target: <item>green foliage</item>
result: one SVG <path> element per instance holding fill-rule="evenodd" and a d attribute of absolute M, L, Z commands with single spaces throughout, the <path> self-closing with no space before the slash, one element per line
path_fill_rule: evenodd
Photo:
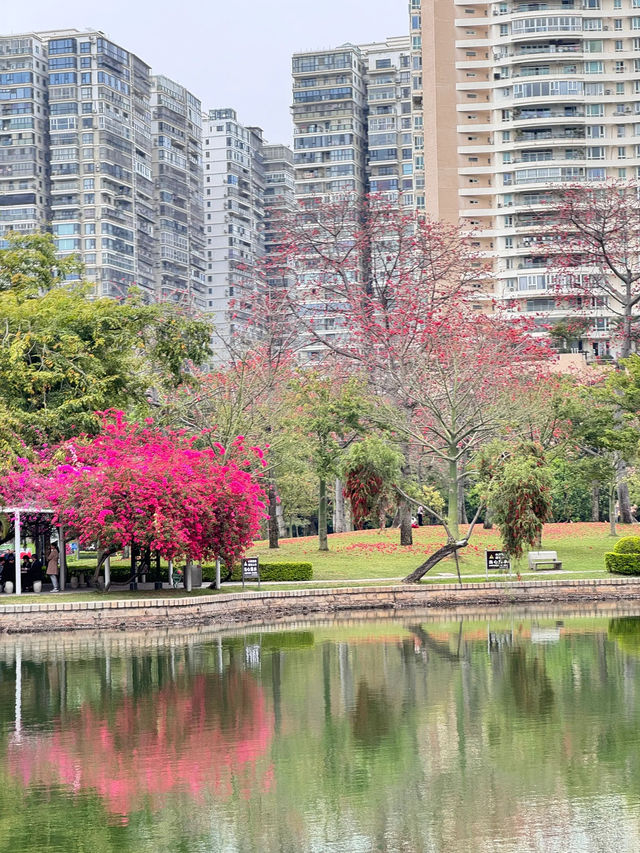
<path fill-rule="evenodd" d="M 377 436 L 369 436 L 358 442 L 352 444 L 343 457 L 341 468 L 343 477 L 346 481 L 345 495 L 350 501 L 354 523 L 357 529 L 361 529 L 365 521 L 370 520 L 377 526 L 378 521 L 382 524 L 386 508 L 392 503 L 393 497 L 391 490 L 392 484 L 400 479 L 402 465 L 404 461 L 402 455 Z"/>
<path fill-rule="evenodd" d="M 308 562 L 266 562 L 260 561 L 260 578 L 264 581 L 298 581 L 311 580 L 313 576 L 312 564 Z M 204 565 L 203 570 L 203 581 L 213 582 L 215 578 L 215 565 Z M 234 566 L 230 580 L 237 581 L 242 581 L 241 566 Z M 227 570 L 223 569 L 221 574 L 224 579 Z"/>
<path fill-rule="evenodd" d="M 618 554 L 640 554 L 640 536 L 627 536 L 619 539 L 614 548 L 614 552 Z"/>
<path fill-rule="evenodd" d="M 185 379 L 185 369 L 190 362 L 201 362 L 208 350 L 209 329 L 205 324 L 177 315 L 174 306 L 144 305 L 136 295 L 121 303 L 108 298 L 92 299 L 92 286 L 77 280 L 66 281 L 64 277 L 79 270 L 69 261 L 55 261 L 52 237 L 43 235 L 16 238 L 10 235 L 10 248 L 0 251 L 0 320 L 3 330 L 3 357 L 0 361 L 0 448 L 23 451 L 23 446 L 58 441 L 78 432 L 94 432 L 99 424 L 93 412 L 113 408 L 128 410 L 141 417 L 149 413 L 149 389 L 176 385 Z"/>
<path fill-rule="evenodd" d="M 491 470 L 492 474 L 487 486 L 487 498 L 492 517 L 500 530 L 504 551 L 517 558 L 522 556 L 525 545 L 534 546 L 539 542 L 544 524 L 551 515 L 551 476 L 545 465 L 544 452 L 540 446 L 532 443 L 526 443 L 502 454 L 498 458 L 484 464 L 484 470 Z"/>
<path fill-rule="evenodd" d="M 594 482 L 602 482 L 591 459 L 569 459 L 564 455 L 551 460 L 549 464 L 549 469 L 552 479 L 551 491 L 552 497 L 552 517 L 554 522 L 590 521 L 592 513 L 591 488 Z"/>
<path fill-rule="evenodd" d="M 606 570 L 611 573 L 627 575 L 640 575 L 640 553 L 608 553 L 604 554 Z"/>

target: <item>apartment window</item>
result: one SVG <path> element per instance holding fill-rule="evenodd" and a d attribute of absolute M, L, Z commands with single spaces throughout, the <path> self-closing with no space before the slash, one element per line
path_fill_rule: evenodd
<path fill-rule="evenodd" d="M 624 95 L 625 91 L 625 84 L 623 83 L 616 83 L 616 95 Z"/>
<path fill-rule="evenodd" d="M 640 30 L 640 17 L 632 17 L 631 20 L 631 26 L 632 30 Z"/>
<path fill-rule="evenodd" d="M 614 29 L 617 31 L 621 31 L 623 28 L 623 23 L 622 19 L 614 19 Z"/>
<path fill-rule="evenodd" d="M 603 27 L 602 19 L 598 18 L 588 18 L 583 20 L 583 29 L 587 31 L 602 31 Z"/>
<path fill-rule="evenodd" d="M 501 37 L 510 35 L 509 34 L 509 28 L 508 24 L 500 24 L 500 35 Z"/>
<path fill-rule="evenodd" d="M 626 147 L 622 146 L 621 146 L 617 148 L 617 155 L 618 159 L 626 159 Z"/>
<path fill-rule="evenodd" d="M 614 0 L 614 4 L 613 5 L 614 9 L 621 9 L 622 7 L 622 0 Z"/>
<path fill-rule="evenodd" d="M 502 131 L 502 141 L 505 142 L 509 142 L 511 137 L 510 131 Z"/>
<path fill-rule="evenodd" d="M 623 61 L 616 61 L 615 66 L 615 72 L 618 73 L 624 73 L 625 69 L 625 65 Z"/>
<path fill-rule="evenodd" d="M 591 147 L 587 147 L 587 159 L 592 160 L 603 160 L 605 157 L 605 151 L 604 147 L 598 146 L 593 146 Z"/>
<path fill-rule="evenodd" d="M 616 40 L 615 43 L 615 52 L 619 52 L 623 50 L 623 41 L 621 40 Z"/>
<path fill-rule="evenodd" d="M 617 138 L 621 138 L 625 137 L 626 133 L 626 129 L 625 125 L 618 125 L 616 126 L 617 130 Z"/>
<path fill-rule="evenodd" d="M 91 57 L 89 56 L 84 56 L 80 58 L 80 67 L 83 68 L 90 68 L 91 66 Z"/>
<path fill-rule="evenodd" d="M 391 58 L 386 58 L 384 59 L 378 59 L 375 64 L 377 69 L 391 68 Z"/>
<path fill-rule="evenodd" d="M 81 42 L 80 45 L 80 53 L 90 53 L 91 49 L 91 43 L 89 42 Z"/>
<path fill-rule="evenodd" d="M 602 74 L 604 69 L 603 68 L 603 61 L 588 61 L 584 63 L 584 72 L 587 74 Z"/>
<path fill-rule="evenodd" d="M 88 72 L 86 73 L 82 73 L 81 76 L 81 84 L 87 85 L 86 84 L 91 84 L 91 74 L 92 73 Z"/>
<path fill-rule="evenodd" d="M 604 104 L 586 104 L 586 116 L 599 117 L 604 116 Z"/>
<path fill-rule="evenodd" d="M 626 179 L 627 175 L 627 172 L 626 168 L 619 168 L 618 171 L 618 178 L 621 179 Z"/>

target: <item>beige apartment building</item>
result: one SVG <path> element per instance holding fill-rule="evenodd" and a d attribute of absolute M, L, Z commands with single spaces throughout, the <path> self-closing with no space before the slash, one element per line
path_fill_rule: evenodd
<path fill-rule="evenodd" d="M 567 311 L 554 298 L 553 274 L 535 249 L 550 226 L 541 224 L 541 212 L 553 217 L 551 197 L 565 183 L 637 178 L 640 165 L 640 0 L 511 0 L 497 3 L 484 0 L 410 0 L 415 186 L 424 174 L 424 195 L 416 189 L 416 205 L 435 217 L 461 222 L 474 232 L 477 249 L 493 263 L 496 297 L 507 300 L 541 324 L 558 322 Z M 588 356 L 608 354 L 611 316 L 604 299 L 584 301 L 580 309 L 590 326 L 570 346 Z"/>

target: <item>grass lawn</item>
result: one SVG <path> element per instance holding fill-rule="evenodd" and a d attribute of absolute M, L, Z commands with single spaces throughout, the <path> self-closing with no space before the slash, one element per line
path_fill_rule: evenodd
<path fill-rule="evenodd" d="M 372 530 L 329 536 L 329 552 L 319 552 L 317 537 L 281 539 L 279 550 L 269 550 L 267 541 L 256 542 L 250 554 L 259 556 L 264 561 L 307 561 L 313 564 L 313 578 L 317 586 L 338 581 L 356 582 L 366 579 L 402 579 L 445 541 L 441 528 L 429 526 L 414 530 L 414 546 L 401 549 L 398 529 Z M 572 572 L 571 577 L 605 577 L 603 554 L 612 549 L 615 540 L 610 537 L 608 523 L 547 524 L 544 530 L 542 546 L 544 550 L 556 550 L 564 571 Z M 484 549 L 500 549 L 500 532 L 476 527 L 470 545 L 459 555 L 462 576 L 484 576 Z M 435 567 L 426 577 L 427 582 L 450 582 L 456 578 L 455 560 L 448 558 Z M 523 577 L 545 579 L 563 576 L 558 572 L 528 573 L 526 555 L 514 569 L 519 568 Z M 70 557 L 70 570 L 80 566 L 89 571 L 96 566 L 93 558 L 83 559 L 78 563 Z M 111 594 L 138 596 L 149 593 L 132 593 L 122 588 L 113 588 Z M 640 532 L 636 526 L 628 530 L 619 525 L 619 535 Z M 288 589 L 292 584 L 282 584 L 264 587 L 270 589 Z M 112 560 L 112 565 L 127 565 L 126 561 Z M 499 580 L 505 577 L 491 572 L 490 578 Z M 230 592 L 238 587 L 226 587 Z M 247 589 L 258 588 L 248 584 Z"/>
<path fill-rule="evenodd" d="M 269 550 L 267 542 L 257 542 L 251 553 L 271 561 L 306 560 L 312 563 L 314 580 L 402 578 L 415 568 L 445 541 L 441 527 L 429 526 L 414 530 L 414 546 L 407 548 L 400 548 L 398 529 L 374 530 L 328 536 L 330 552 L 320 552 L 317 547 L 317 537 L 283 539 L 278 550 Z M 546 524 L 542 544 L 543 550 L 556 550 L 564 569 L 585 577 L 605 577 L 603 554 L 612 549 L 615 540 L 609 537 L 609 523 Z M 500 549 L 500 537 L 497 529 L 486 530 L 476 526 L 469 546 L 459 553 L 461 575 L 485 575 L 485 549 Z M 432 581 L 445 581 L 455 577 L 456 568 L 453 558 L 448 558 L 432 569 L 427 578 Z M 537 572 L 533 576 L 543 578 L 561 576 L 558 572 L 548 573 Z M 520 569 L 523 576 L 528 573 L 526 555 L 520 562 Z M 621 535 L 637 532 L 635 527 L 628 531 L 619 525 Z M 490 577 L 499 579 L 500 575 L 491 572 Z"/>

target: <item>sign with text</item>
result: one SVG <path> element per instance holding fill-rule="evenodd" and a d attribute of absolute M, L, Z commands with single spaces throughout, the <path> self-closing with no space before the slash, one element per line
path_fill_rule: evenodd
<path fill-rule="evenodd" d="M 243 586 L 244 586 L 245 581 L 252 581 L 257 580 L 260 584 L 259 563 L 259 557 L 248 557 L 242 559 L 242 576 Z"/>
<path fill-rule="evenodd" d="M 486 572 L 495 571 L 510 572 L 511 570 L 510 558 L 505 552 L 497 550 L 485 550 L 486 560 Z"/>

